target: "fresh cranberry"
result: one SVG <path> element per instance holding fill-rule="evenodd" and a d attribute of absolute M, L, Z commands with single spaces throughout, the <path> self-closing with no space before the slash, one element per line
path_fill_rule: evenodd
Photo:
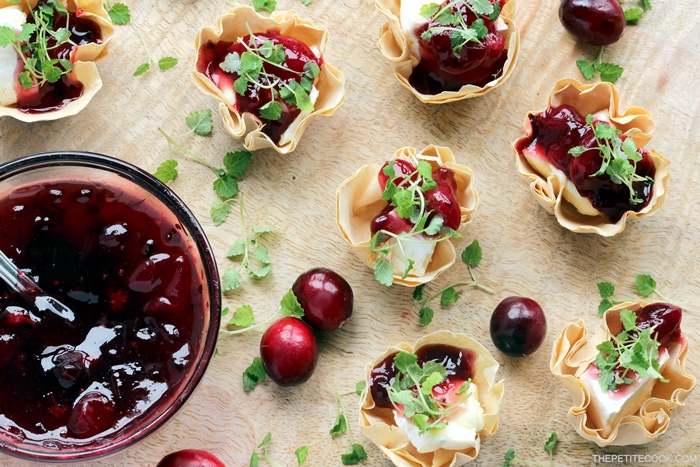
<path fill-rule="evenodd" d="M 354 299 L 353 290 L 347 281 L 341 276 L 332 270 L 320 267 L 309 270 L 297 277 L 291 289 L 304 310 L 303 320 L 312 327 L 323 330 L 335 330 L 340 328 L 352 315 Z"/>
<path fill-rule="evenodd" d="M 74 407 L 69 421 L 67 427 L 74 434 L 76 438 L 89 438 L 105 431 L 115 426 L 117 419 L 114 402 L 105 395 L 98 392 L 90 392 L 81 396 Z"/>
<path fill-rule="evenodd" d="M 646 306 L 637 313 L 636 325 L 641 330 L 651 327 L 655 327 L 652 336 L 662 345 L 666 345 L 670 342 L 678 340 L 680 336 L 681 332 L 680 328 L 682 316 L 682 308 L 666 303 L 654 303 Z"/>
<path fill-rule="evenodd" d="M 605 46 L 616 42 L 624 32 L 626 22 L 623 9 L 617 0 L 563 0 L 560 5 L 559 12 L 559 18 L 565 28 L 579 40 L 586 43 L 601 46 Z"/>
<path fill-rule="evenodd" d="M 290 386 L 302 383 L 308 380 L 316 367 L 318 352 L 316 339 L 312 331 L 302 320 L 289 316 L 280 319 L 271 325 L 262 336 L 260 347 L 260 355 L 265 369 L 271 380 L 281 386 Z"/>
<path fill-rule="evenodd" d="M 493 343 L 501 352 L 513 357 L 519 357 L 532 354 L 540 347 L 546 335 L 547 329 L 546 319 L 543 311 L 539 304 L 533 300 L 525 297 L 511 296 L 500 302 L 496 307 L 491 317 L 490 324 L 490 333 Z"/>
<path fill-rule="evenodd" d="M 397 176 L 394 182 L 397 185 L 401 184 L 406 178 L 400 175 L 411 175 L 416 169 L 412 162 L 406 159 L 399 158 L 394 160 L 385 162 L 382 166 L 378 174 L 378 181 L 383 192 L 390 177 L 385 172 L 385 168 L 392 164 L 393 173 Z"/>
<path fill-rule="evenodd" d="M 410 231 L 412 227 L 412 225 L 409 220 L 399 217 L 394 208 L 387 204 L 387 207 L 379 214 L 374 218 L 370 224 L 370 232 L 373 237 L 377 232 L 382 231 L 389 232 L 397 235 L 403 233 Z"/>
<path fill-rule="evenodd" d="M 225 467 L 225 465 L 213 454 L 207 451 L 196 449 L 184 449 L 169 454 L 162 458 L 156 466 L 157 467 Z"/>
<path fill-rule="evenodd" d="M 461 221 L 461 209 L 453 190 L 448 185 L 438 185 L 438 187 L 427 191 L 424 196 L 427 202 L 427 210 L 441 215 L 443 219 L 443 225 L 455 230 L 459 228 Z"/>
<path fill-rule="evenodd" d="M 446 167 L 441 166 L 432 172 L 432 177 L 435 182 L 439 185 L 444 185 L 450 187 L 453 191 L 457 191 L 457 184 L 454 176 L 454 172 L 450 169 Z"/>

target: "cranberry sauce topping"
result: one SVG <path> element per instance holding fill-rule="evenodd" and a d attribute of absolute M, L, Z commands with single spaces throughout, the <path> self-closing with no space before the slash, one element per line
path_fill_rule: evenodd
<path fill-rule="evenodd" d="M 630 190 L 625 184 L 613 182 L 608 174 L 593 176 L 600 169 L 602 162 L 602 154 L 598 147 L 592 127 L 587 125 L 584 117 L 575 108 L 566 105 L 547 109 L 539 115 L 530 115 L 529 119 L 532 127 L 532 136 L 526 141 L 520 143 L 516 149 L 521 152 L 528 147 L 540 146 L 552 165 L 566 174 L 574 184 L 581 197 L 588 198 L 596 209 L 617 222 L 626 211 L 639 211 L 647 205 L 652 196 L 652 184 L 645 181 L 633 181 L 635 197 L 643 201 L 634 205 L 630 201 Z M 655 173 L 654 163 L 649 154 L 643 147 L 637 150 L 643 158 L 636 165 L 636 174 L 642 177 L 653 177 Z M 576 158 L 570 155 L 569 150 L 577 146 L 591 148 Z M 620 135 L 621 140 L 625 139 L 626 135 Z"/>
<path fill-rule="evenodd" d="M 641 330 L 648 328 L 654 327 L 654 331 L 651 336 L 658 341 L 662 346 L 666 346 L 671 342 L 677 341 L 681 336 L 681 331 L 680 327 L 682 318 L 682 309 L 674 305 L 666 303 L 654 303 L 646 306 L 637 312 L 636 326 Z"/>
<path fill-rule="evenodd" d="M 289 104 L 280 97 L 278 90 L 280 86 L 272 87 L 261 87 L 257 82 L 249 81 L 245 95 L 235 94 L 236 101 L 234 108 L 240 112 L 248 112 L 258 116 L 264 125 L 263 132 L 268 135 L 273 142 L 278 143 L 282 134 L 300 114 L 300 110 L 295 106 Z M 320 68 L 323 60 L 316 56 L 306 44 L 294 38 L 282 35 L 278 30 L 270 30 L 264 33 L 254 33 L 254 40 L 258 47 L 267 41 L 271 41 L 274 46 L 283 45 L 287 59 L 280 66 L 267 62 L 263 62 L 263 71 L 260 75 L 267 74 L 280 79 L 281 83 L 300 82 L 302 77 L 297 73 L 304 73 L 304 65 L 308 62 L 315 62 Z M 233 88 L 233 83 L 241 76 L 236 73 L 229 73 L 221 69 L 220 65 L 230 53 L 237 53 L 241 55 L 248 50 L 245 46 L 251 43 L 251 36 L 247 35 L 237 42 L 233 43 L 221 41 L 216 44 L 210 41 L 200 47 L 197 64 L 197 70 L 205 75 L 220 89 L 224 91 Z M 272 100 L 276 100 L 282 104 L 282 116 L 277 120 L 271 120 L 260 117 L 260 108 Z"/>
<path fill-rule="evenodd" d="M 462 382 L 474 377 L 472 368 L 476 357 L 472 352 L 449 345 L 437 344 L 431 344 L 420 347 L 416 353 L 418 358 L 417 363 L 422 367 L 425 363 L 430 361 L 439 363 L 444 366 L 447 371 L 446 384 L 453 382 Z M 369 388 L 373 399 L 377 407 L 388 408 L 393 408 L 386 388 L 392 385 L 398 372 L 393 362 L 396 355 L 395 353 L 388 356 L 373 368 L 370 375 Z"/>
<path fill-rule="evenodd" d="M 459 2 L 451 7 L 453 12 L 461 15 L 467 25 L 471 25 L 478 19 L 483 19 L 488 34 L 480 41 L 468 41 L 456 55 L 450 30 L 434 33 L 427 41 L 420 36 L 430 28 L 443 28 L 447 25 L 436 21 L 432 18 L 416 27 L 414 33 L 420 45 L 420 62 L 414 69 L 409 79 L 410 84 L 422 94 L 434 95 L 444 91 L 456 91 L 465 85 L 483 86 L 501 76 L 507 57 L 505 37 L 496 30 L 495 22 L 491 21 L 488 15 L 477 17 L 464 2 Z M 446 0 L 439 7 L 444 8 L 451 0 Z M 506 0 L 498 0 L 502 8 Z M 497 1 L 490 0 L 492 4 Z"/>
<path fill-rule="evenodd" d="M 83 92 L 83 84 L 77 81 L 70 80 L 68 75 L 63 75 L 59 80 L 53 83 L 46 82 L 40 86 L 24 91 L 20 85 L 18 95 L 18 108 L 25 113 L 40 113 L 54 111 L 62 108 L 70 102 L 79 98 Z M 47 38 L 48 54 L 51 59 L 64 59 L 73 62 L 76 46 L 81 46 L 90 43 L 102 43 L 102 39 L 99 26 L 93 21 L 78 14 L 70 12 L 67 14 L 54 10 L 51 28 L 55 31 L 61 28 L 67 28 L 70 32 L 70 40 L 56 46 L 56 40 L 52 35 Z M 40 14 L 39 10 L 43 4 L 50 3 L 44 0 L 38 3 L 34 10 L 34 14 Z M 34 15 L 28 15 L 27 23 L 36 23 Z M 36 32 L 29 41 L 32 42 L 36 40 Z"/>
<path fill-rule="evenodd" d="M 205 300 L 197 261 L 183 228 L 174 217 L 139 194 L 84 181 L 57 181 L 17 188 L 0 202 L 0 247 L 49 294 L 68 306 L 75 313 L 72 320 L 47 311 L 42 311 L 4 286 L 0 288 L 0 439 L 11 433 L 29 443 L 49 443 L 67 447 L 95 442 L 92 437 L 116 432 L 132 419 L 154 410 L 159 400 L 176 392 L 200 347 L 198 340 L 204 325 Z"/>

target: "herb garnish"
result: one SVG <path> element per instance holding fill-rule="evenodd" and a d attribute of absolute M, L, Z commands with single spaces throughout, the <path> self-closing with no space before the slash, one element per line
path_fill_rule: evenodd
<path fill-rule="evenodd" d="M 459 57 L 462 49 L 467 43 L 472 42 L 480 43 L 488 34 L 488 29 L 482 17 L 480 17 L 470 24 L 466 23 L 465 18 L 459 10 L 460 6 L 465 6 L 478 16 L 488 15 L 491 22 L 495 21 L 500 14 L 500 2 L 492 3 L 488 0 L 452 0 L 442 7 L 437 3 L 430 3 L 422 6 L 420 10 L 421 18 L 432 18 L 433 22 L 439 23 L 446 26 L 434 26 L 429 28 L 421 34 L 421 39 L 428 41 L 436 34 L 450 33 L 450 42 L 455 56 Z"/>
<path fill-rule="evenodd" d="M 422 284 L 415 288 L 413 294 L 414 300 L 419 301 L 421 306 L 418 313 L 421 325 L 427 325 L 431 323 L 434 316 L 434 310 L 428 306 L 429 302 L 440 296 L 440 306 L 445 307 L 456 302 L 459 298 L 459 293 L 456 288 L 460 286 L 475 287 L 480 289 L 490 294 L 494 294 L 493 290 L 477 281 L 475 275 L 473 268 L 478 266 L 482 258 L 482 251 L 478 240 L 474 240 L 462 253 L 461 257 L 463 262 L 467 265 L 471 280 L 465 281 L 459 281 L 452 283 L 426 298 L 424 296 L 424 288 L 426 284 Z"/>
<path fill-rule="evenodd" d="M 394 169 L 394 160 L 387 164 L 383 171 L 389 178 L 381 198 L 395 208 L 397 215 L 404 219 L 409 219 L 412 225 L 411 229 L 407 232 L 397 234 L 382 230 L 375 233 L 370 242 L 370 248 L 373 253 L 378 253 L 373 265 L 375 277 L 382 285 L 390 286 L 393 282 L 394 270 L 389 258 L 391 251 L 396 248 L 403 250 L 404 244 L 408 242 L 429 243 L 436 243 L 452 237 L 462 237 L 459 233 L 452 229 L 443 225 L 444 219 L 441 215 L 428 210 L 424 192 L 437 187 L 437 183 L 432 179 L 432 167 L 430 163 L 422 160 L 417 162 L 415 171 L 410 174 L 397 174 Z M 413 261 L 409 259 L 401 277 L 405 279 L 413 268 Z"/>
<path fill-rule="evenodd" d="M 286 65 L 287 55 L 283 44 L 276 44 L 273 40 L 260 37 L 249 31 L 248 41 L 238 37 L 238 43 L 242 44 L 246 50 L 242 53 L 234 52 L 227 54 L 223 62 L 218 66 L 225 72 L 235 74 L 239 76 L 234 82 L 234 89 L 236 93 L 242 96 L 249 92 L 249 87 L 271 90 L 272 99 L 259 108 L 259 116 L 264 119 L 276 121 L 281 118 L 283 111 L 283 104 L 277 99 L 281 99 L 288 105 L 297 107 L 300 111 L 314 111 L 314 106 L 311 95 L 313 88 L 313 82 L 320 72 L 320 68 L 314 61 L 305 62 L 302 73 L 293 70 Z M 266 65 L 283 70 L 297 76 L 299 80 L 291 79 L 285 82 L 273 72 L 267 70 Z"/>
<path fill-rule="evenodd" d="M 595 138 L 602 157 L 600 169 L 589 177 L 595 177 L 607 174 L 613 183 L 625 185 L 629 189 L 630 195 L 630 205 L 641 204 L 644 200 L 637 197 L 634 186 L 634 182 L 642 182 L 646 184 L 654 184 L 653 177 L 636 175 L 637 163 L 642 160 L 642 154 L 638 152 L 633 139 L 629 137 L 621 138 L 621 131 L 601 121 L 594 121 L 593 116 L 589 114 L 586 118 L 586 124 L 593 128 Z M 569 154 L 577 158 L 587 151 L 593 149 L 583 146 L 577 146 L 569 149 Z"/>
<path fill-rule="evenodd" d="M 107 12 L 112 22 L 117 25 L 125 25 L 129 23 L 131 19 L 130 11 L 128 6 L 123 3 L 119 2 L 112 4 L 108 0 L 103 2 L 103 6 Z"/>
<path fill-rule="evenodd" d="M 513 449 L 509 449 L 505 455 L 502 467 L 510 467 L 516 464 L 523 464 L 542 467 L 542 464 L 531 460 L 517 459 L 515 456 L 515 452 Z M 553 467 L 553 451 L 558 441 L 558 435 L 553 431 L 548 440 L 544 444 L 544 449 L 549 455 L 550 467 Z"/>
<path fill-rule="evenodd" d="M 624 329 L 616 336 L 610 335 L 610 339 L 599 344 L 596 348 L 599 352 L 594 363 L 596 367 L 600 372 L 598 377 L 601 387 L 605 390 L 615 391 L 620 384 L 628 384 L 634 382 L 634 378 L 626 376 L 629 371 L 635 371 L 641 379 L 646 377 L 658 379 L 663 382 L 669 381 L 660 374 L 658 358 L 659 358 L 658 348 L 660 344 L 652 335 L 656 326 L 640 329 L 636 324 L 637 314 L 624 308 L 619 315 Z M 620 376 L 616 376 L 614 371 L 618 368 L 624 369 Z"/>
<path fill-rule="evenodd" d="M 18 81 L 26 90 L 34 86 L 41 86 L 46 83 L 55 83 L 73 70 L 73 65 L 69 59 L 52 59 L 49 54 L 50 51 L 66 43 L 78 46 L 70 39 L 71 35 L 69 20 L 69 12 L 64 5 L 59 2 L 52 2 L 40 3 L 33 10 L 28 0 L 27 5 L 31 12 L 33 23 L 28 22 L 23 25 L 20 33 L 16 35 L 15 31 L 9 26 L 0 26 L 0 47 L 12 46 L 23 62 L 23 70 L 18 75 Z M 66 27 L 59 28 L 54 30 L 54 14 L 66 15 Z M 19 4 L 22 0 L 9 0 L 9 3 Z M 48 44 L 53 41 L 53 45 Z"/>
<path fill-rule="evenodd" d="M 253 6 L 255 10 L 259 12 L 265 10 L 271 13 L 276 9 L 277 4 L 277 0 L 253 0 Z M 300 0 L 303 5 L 310 5 L 312 2 L 312 0 Z"/>
<path fill-rule="evenodd" d="M 598 313 L 600 317 L 610 308 L 616 304 L 622 303 L 628 301 L 632 301 L 629 299 L 614 299 L 612 298 L 615 292 L 615 286 L 609 282 L 599 282 L 597 285 L 599 292 L 602 298 L 598 308 Z M 640 296 L 645 298 L 649 296 L 653 293 L 656 293 L 660 298 L 666 302 L 671 302 L 657 290 L 657 284 L 655 280 L 652 276 L 645 274 L 640 274 L 635 276 L 636 291 Z"/>
<path fill-rule="evenodd" d="M 281 467 L 278 463 L 271 458 L 267 452 L 267 447 L 271 441 L 271 433 L 268 432 L 261 443 L 258 446 L 258 451 L 252 453 L 250 463 L 250 467 L 258 467 L 260 459 L 262 459 L 268 462 L 275 467 Z M 297 461 L 297 465 L 300 467 L 304 464 L 308 456 L 309 450 L 309 446 L 305 445 L 300 447 L 295 450 L 295 454 Z"/>
<path fill-rule="evenodd" d="M 442 364 L 431 361 L 425 362 L 423 367 L 418 366 L 416 354 L 401 350 L 396 355 L 393 361 L 398 372 L 393 384 L 386 389 L 393 406 L 398 410 L 419 429 L 420 435 L 430 430 L 441 428 L 447 425 L 447 419 L 453 407 L 460 404 L 470 396 L 469 390 L 470 381 L 465 381 L 455 393 L 463 397 L 452 403 L 447 403 L 437 400 L 433 394 L 433 388 L 443 382 L 447 376 L 447 370 Z"/>
<path fill-rule="evenodd" d="M 334 424 L 329 431 L 330 435 L 334 437 L 347 432 L 351 447 L 351 449 L 347 453 L 341 454 L 341 461 L 343 465 L 356 465 L 361 461 L 367 459 L 367 455 L 362 445 L 354 442 L 351 432 L 348 430 L 347 413 L 345 406 L 337 390 L 328 385 L 334 395 L 336 402 L 336 408 L 337 412 Z"/>
<path fill-rule="evenodd" d="M 162 71 L 165 71 L 172 68 L 177 65 L 178 59 L 171 56 L 165 56 L 156 61 L 156 60 L 151 53 L 142 35 L 137 31 L 148 57 L 147 61 L 140 64 L 134 72 L 132 76 L 141 76 L 150 70 L 152 65 L 157 63 L 158 68 Z"/>
<path fill-rule="evenodd" d="M 596 73 L 600 73 L 600 80 L 606 82 L 615 83 L 620 78 L 624 71 L 623 67 L 613 63 L 606 62 L 602 62 L 602 57 L 605 50 L 605 46 L 601 46 L 597 57 L 594 61 L 590 62 L 586 60 L 577 60 L 576 63 L 582 74 L 586 80 L 592 80 Z"/>
<path fill-rule="evenodd" d="M 633 7 L 624 9 L 624 13 L 625 19 L 627 24 L 637 24 L 638 21 L 641 20 L 645 12 L 652 9 L 651 0 L 640 0 L 641 7 Z"/>

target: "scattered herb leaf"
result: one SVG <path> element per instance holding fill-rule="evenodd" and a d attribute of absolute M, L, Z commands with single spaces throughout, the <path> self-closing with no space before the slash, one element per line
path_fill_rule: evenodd
<path fill-rule="evenodd" d="M 255 388 L 258 382 L 266 378 L 267 374 L 264 368 L 264 366 L 260 357 L 255 357 L 253 361 L 249 367 L 244 371 L 242 379 L 244 389 L 246 392 L 250 391 Z"/>
<path fill-rule="evenodd" d="M 211 135 L 213 128 L 213 122 L 211 110 L 207 109 L 204 109 L 192 112 L 186 116 L 186 124 L 194 133 L 200 136 L 207 136 Z"/>
<path fill-rule="evenodd" d="M 265 10 L 271 13 L 274 12 L 277 4 L 277 0 L 253 0 L 253 6 L 256 11 L 260 11 Z"/>
<path fill-rule="evenodd" d="M 150 70 L 152 66 L 157 64 L 158 68 L 163 71 L 173 68 L 178 63 L 178 59 L 171 56 L 167 56 L 157 60 L 153 56 L 145 41 L 144 37 L 137 31 L 147 55 L 148 58 L 146 62 L 140 64 L 134 72 L 132 76 L 141 76 Z"/>
<path fill-rule="evenodd" d="M 116 25 L 125 25 L 129 23 L 131 19 L 130 11 L 128 6 L 123 3 L 119 2 L 112 4 L 106 0 L 103 5 L 109 16 L 112 22 Z"/>
<path fill-rule="evenodd" d="M 355 393 L 360 396 L 367 386 L 367 382 L 364 380 L 362 380 L 357 382 L 355 388 Z"/>
<path fill-rule="evenodd" d="M 176 179 L 178 175 L 177 167 L 179 163 L 173 159 L 168 159 L 160 164 L 154 173 L 154 175 L 157 179 L 166 184 Z"/>
<path fill-rule="evenodd" d="M 600 317 L 610 308 L 616 304 L 622 303 L 628 301 L 632 301 L 635 299 L 617 299 L 613 298 L 615 291 L 614 285 L 608 282 L 599 282 L 597 285 L 599 292 L 602 298 L 598 308 L 598 313 Z M 637 294 L 645 298 L 654 293 L 667 302 L 671 302 L 657 290 L 657 284 L 654 278 L 646 274 L 640 274 L 635 276 L 635 282 Z"/>
<path fill-rule="evenodd" d="M 341 455 L 341 461 L 343 465 L 356 465 L 360 462 L 367 459 L 367 455 L 362 445 L 357 443 L 353 443 L 350 451 L 346 453 Z"/>
<path fill-rule="evenodd" d="M 599 53 L 595 60 L 591 62 L 584 60 L 577 60 L 576 63 L 586 81 L 594 78 L 596 72 L 599 72 L 601 80 L 606 82 L 615 83 L 620 78 L 624 71 L 624 70 L 621 66 L 607 62 L 602 62 L 602 58 L 605 48 L 604 46 L 600 48 Z"/>
<path fill-rule="evenodd" d="M 268 432 L 261 443 L 258 446 L 258 450 L 251 455 L 250 467 L 258 467 L 260 458 L 264 460 L 275 466 L 280 465 L 270 457 L 267 451 L 268 446 L 271 441 L 271 433 Z M 302 446 L 294 450 L 298 465 L 300 467 L 304 464 L 308 456 L 309 450 L 309 446 Z"/>
<path fill-rule="evenodd" d="M 640 274 L 635 277 L 636 287 L 638 294 L 643 297 L 647 297 L 653 293 L 656 289 L 657 284 L 655 280 L 649 275 L 644 274 Z"/>
<path fill-rule="evenodd" d="M 338 391 L 328 385 L 334 396 L 336 403 L 336 418 L 334 423 L 329 431 L 330 435 L 334 437 L 344 433 L 347 433 L 351 447 L 350 451 L 341 455 L 341 461 L 343 465 L 356 465 L 361 461 L 367 459 L 366 453 L 362 445 L 354 442 L 352 434 L 348 429 L 347 416 L 347 412 L 344 404 Z M 365 381 L 360 381 L 356 386 L 355 393 L 360 394 L 364 389 L 364 385 L 359 391 L 361 384 Z"/>

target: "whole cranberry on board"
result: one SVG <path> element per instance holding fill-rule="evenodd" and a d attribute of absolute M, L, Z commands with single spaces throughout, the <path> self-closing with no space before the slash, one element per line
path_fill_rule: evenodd
<path fill-rule="evenodd" d="M 562 0 L 559 10 L 559 18 L 566 29 L 579 40 L 585 43 L 601 46 L 606 46 L 618 41 L 625 29 L 626 23 L 624 12 L 617 0 Z"/>
<path fill-rule="evenodd" d="M 327 268 L 317 267 L 302 273 L 294 282 L 292 290 L 304 311 L 303 320 L 314 328 L 322 330 L 335 330 L 340 328 L 352 315 L 354 300 L 353 290 L 347 281 L 337 273 Z"/>
<path fill-rule="evenodd" d="M 265 371 L 272 381 L 281 386 L 290 386 L 300 384 L 308 380 L 312 374 L 316 366 L 318 355 L 318 348 L 315 336 L 309 327 L 302 320 L 288 315 L 276 321 L 263 334 L 260 345 L 260 355 Z"/>
<path fill-rule="evenodd" d="M 184 449 L 169 454 L 162 458 L 159 462 L 156 467 L 225 467 L 224 463 L 219 460 L 215 455 L 207 451 L 196 449 Z"/>
<path fill-rule="evenodd" d="M 512 296 L 504 299 L 496 306 L 490 321 L 490 335 L 495 346 L 502 352 L 509 356 L 520 357 L 532 354 L 540 347 L 546 335 L 547 329 L 546 319 L 542 308 L 536 301 L 525 297 Z"/>

